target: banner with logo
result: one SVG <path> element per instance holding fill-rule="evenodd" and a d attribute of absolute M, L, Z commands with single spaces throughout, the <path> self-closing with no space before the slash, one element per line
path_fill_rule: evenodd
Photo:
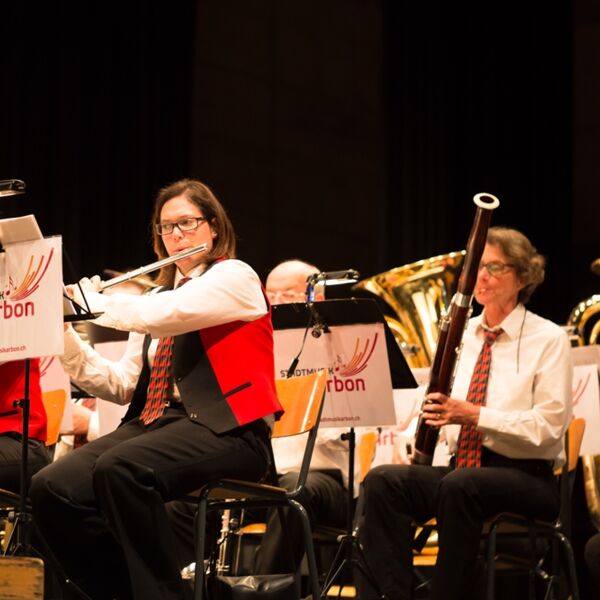
<path fill-rule="evenodd" d="M 326 396 L 321 425 L 331 427 L 381 426 L 396 423 L 390 373 L 383 323 L 331 327 L 329 333 L 322 333 L 319 337 L 307 336 L 294 375 L 305 375 L 326 367 L 329 373 Z M 285 378 L 291 363 L 302 347 L 305 329 L 285 329 L 274 331 L 276 377 Z"/>
<path fill-rule="evenodd" d="M 9 361 L 36 357 L 60 355 L 64 353 L 63 328 L 61 236 L 57 236 L 38 240 L 7 244 L 4 253 L 0 253 L 0 361 Z"/>
<path fill-rule="evenodd" d="M 600 394 L 598 376 L 598 368 L 596 364 L 590 365 L 578 365 L 574 367 L 573 390 L 573 413 L 575 417 L 583 417 L 586 421 L 586 426 L 580 452 L 580 454 L 600 454 L 600 439 L 597 433 L 600 429 Z"/>

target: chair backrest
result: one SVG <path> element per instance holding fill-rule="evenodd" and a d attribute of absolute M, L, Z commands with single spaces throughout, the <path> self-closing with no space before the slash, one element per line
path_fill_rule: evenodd
<path fill-rule="evenodd" d="M 358 473 L 358 483 L 362 483 L 370 469 L 375 456 L 377 443 L 377 433 L 374 431 L 368 431 L 361 435 L 357 443 L 358 464 L 359 468 Z"/>
<path fill-rule="evenodd" d="M 555 469 L 555 475 L 560 476 L 563 471 L 571 473 L 576 469 L 585 430 L 586 422 L 584 418 L 573 418 L 569 426 L 565 435 L 565 441 L 566 463 L 563 467 L 559 467 Z"/>
<path fill-rule="evenodd" d="M 59 434 L 60 425 L 63 416 L 66 400 L 66 395 L 65 390 L 61 389 L 42 392 L 42 398 L 47 418 L 47 433 L 46 446 L 52 446 L 57 442 Z"/>
<path fill-rule="evenodd" d="M 573 487 L 573 478 L 577 465 L 586 424 L 585 419 L 581 418 L 574 418 L 569 425 L 566 435 L 566 464 L 556 473 L 559 477 L 560 499 L 561 506 L 560 509 L 560 522 L 565 535 L 570 539 L 571 533 L 571 499 Z"/>
<path fill-rule="evenodd" d="M 328 373 L 325 369 L 313 374 L 288 379 L 276 380 L 276 385 L 278 397 L 285 411 L 280 420 L 276 422 L 273 430 L 272 437 L 282 437 L 308 433 L 304 454 L 295 489 L 290 493 L 290 497 L 294 497 L 300 493 L 306 482 L 319 425 L 325 395 L 327 378 Z"/>
<path fill-rule="evenodd" d="M 568 440 L 567 456 L 568 462 L 568 471 L 572 472 L 576 469 L 581 447 L 586 425 L 586 422 L 584 418 L 574 418 L 569 425 L 567 438 Z"/>
<path fill-rule="evenodd" d="M 275 423 L 272 434 L 273 438 L 295 435 L 308 432 L 317 425 L 324 395 L 327 377 L 327 370 L 322 370 L 316 373 L 305 376 L 276 380 L 276 387 L 278 398 L 285 411 L 280 420 Z"/>

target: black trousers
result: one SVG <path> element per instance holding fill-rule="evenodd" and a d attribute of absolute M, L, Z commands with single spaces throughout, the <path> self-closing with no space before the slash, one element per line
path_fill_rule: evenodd
<path fill-rule="evenodd" d="M 0 434 L 0 488 L 11 491 L 15 493 L 20 493 L 21 458 L 22 456 L 22 438 L 20 433 L 7 432 L 9 433 Z M 44 443 L 34 439 L 29 439 L 27 453 L 28 459 L 27 472 L 28 482 L 32 475 L 50 462 L 50 456 L 46 448 Z"/>
<path fill-rule="evenodd" d="M 584 556 L 587 569 L 592 578 L 594 585 L 594 597 L 596 598 L 600 597 L 600 533 L 595 533 L 586 543 L 584 551 Z"/>
<path fill-rule="evenodd" d="M 267 523 L 267 529 L 256 556 L 256 572 L 260 574 L 283 573 L 295 572 L 299 567 L 305 552 L 301 520 L 293 510 L 284 509 L 285 528 L 283 527 L 277 510 L 270 511 Z M 305 487 L 298 500 L 306 508 L 312 530 L 318 524 L 342 528 L 346 527 L 347 503 L 347 494 L 343 485 L 340 471 L 316 471 L 309 471 Z M 292 472 L 280 476 L 279 481 L 280 486 L 290 490 L 294 488 L 299 474 Z"/>
<path fill-rule="evenodd" d="M 180 599 L 191 597 L 190 588 L 181 581 L 180 570 L 184 565 L 166 516 L 164 503 L 200 487 L 207 481 L 222 477 L 235 477 L 259 480 L 268 468 L 268 428 L 262 420 L 220 435 L 188 419 L 182 408 L 168 408 L 163 416 L 146 428 L 138 419 L 131 420 L 113 432 L 80 448 L 37 473 L 32 481 L 30 493 L 35 522 L 68 575 L 95 600 L 132 597 L 138 600 Z"/>
<path fill-rule="evenodd" d="M 286 526 L 285 533 L 277 510 L 268 511 L 265 515 L 259 508 L 244 516 L 244 524 L 267 520 L 267 529 L 256 555 L 254 572 L 258 574 L 291 573 L 296 571 L 299 567 L 305 552 L 301 521 L 294 511 L 283 509 Z M 347 494 L 343 486 L 341 473 L 337 471 L 309 471 L 304 492 L 298 499 L 307 511 L 312 528 L 319 524 L 342 528 L 346 526 L 347 503 Z M 186 564 L 194 561 L 193 531 L 195 507 L 181 501 L 167 503 L 166 507 L 169 520 L 177 538 L 179 549 Z M 294 489 L 298 473 L 288 473 L 279 477 L 279 485 L 289 490 Z M 220 523 L 211 522 L 213 536 L 219 531 Z"/>
<path fill-rule="evenodd" d="M 359 535 L 370 568 L 383 591 L 390 600 L 409 600 L 412 596 L 412 562 L 413 520 L 423 522 L 433 517 L 437 518 L 439 550 L 430 600 L 456 600 L 470 597 L 470 586 L 473 582 L 483 522 L 487 518 L 504 511 L 547 519 L 556 518 L 559 507 L 558 490 L 550 465 L 543 461 L 513 461 L 495 455 L 498 459 L 488 457 L 488 464 L 513 466 L 483 466 L 479 468 L 457 469 L 416 465 L 386 465 L 375 468 L 367 476 L 364 483 L 365 499 L 365 512 Z M 377 598 L 375 591 L 357 574 L 360 600 L 371 600 Z"/>

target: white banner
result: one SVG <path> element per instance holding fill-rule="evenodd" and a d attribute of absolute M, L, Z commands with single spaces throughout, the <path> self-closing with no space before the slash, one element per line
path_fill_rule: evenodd
<path fill-rule="evenodd" d="M 580 454 L 600 454 L 600 437 L 596 434 L 600 429 L 600 386 L 598 376 L 598 359 L 600 355 L 600 347 L 587 346 L 572 349 L 575 365 L 573 374 L 572 393 L 573 413 L 574 417 L 582 417 L 587 421 Z M 391 463 L 404 464 L 409 463 L 408 448 L 413 445 L 418 415 L 427 385 L 427 376 L 412 370 L 420 387 L 414 390 L 394 390 L 398 426 L 380 428 L 376 452 L 372 466 Z M 433 465 L 447 464 L 448 457 L 445 453 L 447 448 L 445 444 L 437 444 Z"/>
<path fill-rule="evenodd" d="M 64 353 L 63 326 L 61 237 L 57 236 L 43 239 L 5 245 L 5 252 L 0 254 L 0 361 L 9 361 L 36 357 L 60 355 Z"/>
<path fill-rule="evenodd" d="M 330 333 L 324 333 L 318 338 L 308 335 L 297 366 L 294 375 L 304 375 L 326 367 L 329 372 L 326 397 L 321 424 L 324 427 L 343 427 L 378 426 L 396 423 L 384 329 L 381 323 L 374 324 L 352 325 L 331 327 Z M 304 328 L 274 331 L 276 377 L 285 378 L 293 359 L 300 350 L 305 332 Z"/>
<path fill-rule="evenodd" d="M 586 418 L 586 426 L 582 443 L 580 454 L 592 454 L 596 455 L 600 454 L 600 437 L 597 435 L 600 430 L 600 397 L 598 377 L 598 367 L 594 364 L 590 365 L 578 365 L 574 367 L 573 392 L 573 416 Z"/>

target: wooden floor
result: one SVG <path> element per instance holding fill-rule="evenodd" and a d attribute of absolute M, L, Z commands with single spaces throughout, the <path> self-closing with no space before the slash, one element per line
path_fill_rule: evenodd
<path fill-rule="evenodd" d="M 44 568 L 42 560 L 38 558 L 22 557 L 0 557 L 0 600 L 43 600 L 44 590 Z"/>
<path fill-rule="evenodd" d="M 337 585 L 333 585 L 328 591 L 327 596 L 334 598 L 356 598 L 356 590 L 353 586 L 347 585 L 341 587 Z"/>

